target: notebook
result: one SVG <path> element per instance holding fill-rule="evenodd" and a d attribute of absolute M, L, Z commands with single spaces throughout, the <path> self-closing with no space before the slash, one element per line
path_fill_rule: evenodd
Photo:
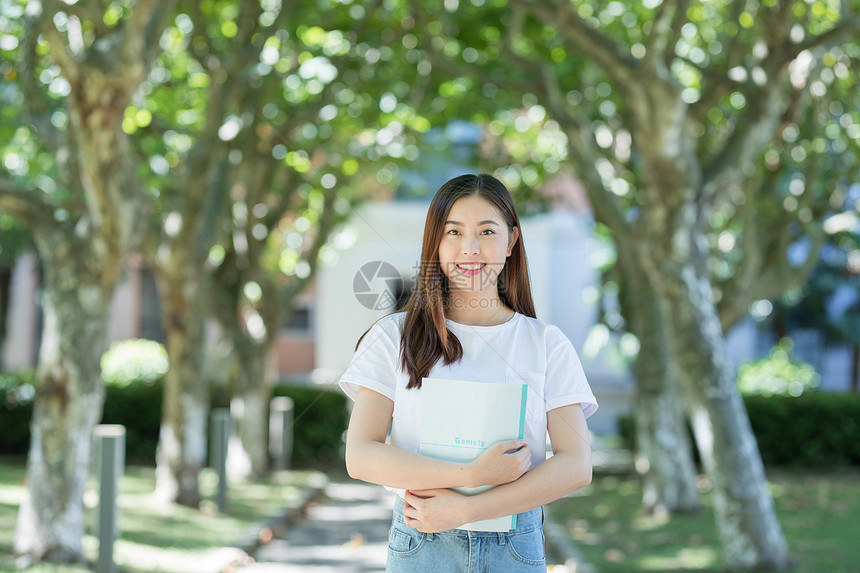
<path fill-rule="evenodd" d="M 422 382 L 422 415 L 420 435 L 419 453 L 438 459 L 459 462 L 468 462 L 474 460 L 490 446 L 499 441 L 524 438 L 527 391 L 527 385 L 430 378 L 424 378 Z M 516 514 L 512 515 L 466 524 L 458 528 L 475 531 L 509 531 L 516 527 Z M 495 487 L 490 485 L 472 488 L 453 488 L 464 495 L 474 495 Z"/>

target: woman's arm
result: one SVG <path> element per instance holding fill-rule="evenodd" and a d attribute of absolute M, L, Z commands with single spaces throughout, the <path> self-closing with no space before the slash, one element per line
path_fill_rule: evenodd
<path fill-rule="evenodd" d="M 491 489 L 475 496 L 464 496 L 450 490 L 438 489 L 427 491 L 406 491 L 404 514 L 406 525 L 424 532 L 436 532 L 458 527 L 462 524 L 524 512 L 557 499 L 590 483 L 592 475 L 590 440 L 585 419 L 580 405 L 576 404 L 551 410 L 547 414 L 547 426 L 554 454 L 551 458 L 517 480 Z"/>
<path fill-rule="evenodd" d="M 513 440 L 495 444 L 473 462 L 465 463 L 442 461 L 384 444 L 393 413 L 393 402 L 381 394 L 365 388 L 360 388 L 356 397 L 347 432 L 345 457 L 348 474 L 353 478 L 390 487 L 416 490 L 507 483 L 518 478 L 531 467 L 530 451 L 527 445 L 517 452 L 509 454 L 503 452 L 525 444 L 524 440 Z"/>

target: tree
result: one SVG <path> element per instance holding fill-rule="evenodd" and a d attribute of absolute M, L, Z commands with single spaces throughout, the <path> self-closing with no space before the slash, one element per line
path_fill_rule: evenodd
<path fill-rule="evenodd" d="M 282 21 L 275 34 L 259 39 L 262 50 L 274 43 L 279 49 L 266 51 L 267 62 L 275 69 L 264 73 L 253 112 L 254 124 L 239 137 L 244 162 L 233 169 L 237 183 L 230 234 L 210 252 L 212 307 L 240 365 L 232 407 L 240 439 L 231 453 L 248 475 L 260 475 L 267 467 L 268 404 L 274 379 L 267 366 L 274 342 L 294 307 L 296 297 L 311 283 L 320 258 L 332 253 L 326 242 L 330 233 L 356 203 L 393 179 L 397 161 L 413 150 L 401 133 L 414 116 L 413 110 L 392 103 L 385 68 L 391 64 L 391 50 L 384 49 L 390 29 L 368 33 L 376 24 L 374 3 L 367 7 L 325 4 L 325 18 L 317 15 L 321 5 L 296 7 L 279 15 Z M 272 105 L 286 98 L 288 105 Z"/>
<path fill-rule="evenodd" d="M 149 77 L 150 91 L 128 115 L 128 130 L 134 132 L 141 153 L 157 170 L 152 183 L 160 192 L 144 245 L 147 260 L 157 280 L 170 367 L 166 375 L 161 428 L 157 457 L 157 493 L 163 498 L 194 507 L 200 503 L 199 472 L 206 460 L 209 382 L 204 375 L 207 275 L 205 267 L 211 247 L 221 240 L 232 211 L 232 197 L 242 182 L 233 173 L 244 160 L 236 138 L 246 125 L 256 121 L 254 105 L 261 100 L 259 89 L 249 89 L 248 80 L 259 87 L 254 68 L 259 62 L 260 37 L 278 26 L 278 19 L 265 23 L 263 6 L 254 2 L 240 18 L 237 2 L 182 3 L 165 35 L 165 50 Z"/>
<path fill-rule="evenodd" d="M 140 84 L 158 48 L 158 40 L 171 2 L 140 1 L 132 7 L 113 3 L 105 9 L 54 2 L 37 4 L 8 1 L 2 3 L 4 25 L 12 28 L 15 45 L 9 63 L 2 63 L 4 76 L 11 81 L 3 88 L 5 96 L 21 114 L 13 140 L 4 144 L 5 166 L 0 184 L 0 208 L 16 217 L 30 229 L 44 268 L 43 326 L 27 470 L 28 496 L 19 511 L 14 550 L 27 560 L 82 561 L 83 493 L 90 467 L 92 429 L 100 418 L 103 396 L 98 364 L 104 347 L 108 307 L 125 256 L 139 235 L 139 214 L 147 202 L 129 158 L 128 140 L 120 127 L 125 107 Z"/>
<path fill-rule="evenodd" d="M 785 569 L 791 561 L 764 482 L 764 471 L 733 376 L 725 364 L 722 316 L 743 316 L 750 301 L 800 280 L 813 263 L 821 240 L 820 223 L 825 194 L 845 187 L 846 179 L 821 180 L 795 189 L 794 202 L 786 199 L 791 190 L 779 185 L 785 157 L 800 156 L 785 134 L 795 122 L 836 99 L 828 96 L 827 80 L 848 80 L 856 47 L 849 42 L 859 23 L 846 4 L 842 14 L 826 3 L 735 2 L 729 5 L 665 1 L 657 5 L 515 1 L 513 8 L 463 6 L 455 14 L 424 5 L 419 43 L 425 60 L 450 75 L 465 93 L 502 94 L 493 104 L 518 93 L 526 106 L 548 115 L 567 135 L 568 158 L 586 189 L 596 218 L 611 230 L 621 260 L 628 261 L 653 295 L 665 329 L 670 365 L 676 369 L 703 463 L 711 481 L 726 566 L 735 569 Z M 811 169 L 818 169 L 840 156 L 826 145 L 802 151 Z M 818 129 L 836 130 L 839 140 L 854 120 L 840 111 L 841 127 L 819 113 L 811 115 Z M 800 268 L 787 257 L 791 247 L 813 237 Z M 712 249 L 708 238 L 729 222 L 737 228 Z"/>
<path fill-rule="evenodd" d="M 164 419 L 159 451 L 159 487 L 169 497 L 193 506 L 200 500 L 196 477 L 205 455 L 205 417 L 208 382 L 199 375 L 204 357 L 203 322 L 207 312 L 218 319 L 239 363 L 234 412 L 240 441 L 230 453 L 245 459 L 242 466 L 251 474 L 261 475 L 266 469 L 267 406 L 273 380 L 266 367 L 272 345 L 298 293 L 308 284 L 330 229 L 351 200 L 358 176 L 368 170 L 358 162 L 377 146 L 359 143 L 355 138 L 379 123 L 381 86 L 373 82 L 377 62 L 365 57 L 369 44 L 358 45 L 362 30 L 374 12 L 337 3 L 245 4 L 227 1 L 182 4 L 165 38 L 165 52 L 150 76 L 148 96 L 127 114 L 128 129 L 135 132 L 141 154 L 162 173 L 151 183 L 161 191 L 145 251 L 159 282 L 171 369 L 166 378 Z M 304 235 L 301 247 L 293 243 Z"/>

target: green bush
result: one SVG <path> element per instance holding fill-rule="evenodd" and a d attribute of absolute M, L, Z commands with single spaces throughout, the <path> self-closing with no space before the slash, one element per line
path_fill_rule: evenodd
<path fill-rule="evenodd" d="M 126 455 L 128 460 L 137 463 L 153 464 L 159 435 L 163 394 L 163 382 L 161 377 L 152 380 L 151 369 L 116 369 L 123 374 L 112 376 L 105 384 L 105 398 L 102 424 L 122 424 L 126 429 Z M 341 457 L 342 436 L 347 424 L 346 397 L 340 392 L 306 386 L 276 386 L 274 396 L 288 396 L 294 400 L 294 442 L 292 462 L 300 466 L 309 466 L 332 462 Z M 0 374 L 0 454 L 26 456 L 29 446 L 29 425 L 32 415 L 35 392 L 33 371 Z"/>
<path fill-rule="evenodd" d="M 293 463 L 300 466 L 315 465 L 322 463 L 329 463 L 342 457 L 343 434 L 348 424 L 347 397 L 339 391 L 326 390 L 314 387 L 280 385 L 275 387 L 273 396 L 289 396 L 294 401 L 294 428 Z"/>
<path fill-rule="evenodd" d="M 766 358 L 740 365 L 738 372 L 738 387 L 743 395 L 761 395 L 765 396 L 780 395 L 797 397 L 819 385 L 819 376 L 811 365 L 792 355 L 793 347 L 793 340 L 784 337 L 770 352 Z"/>
<path fill-rule="evenodd" d="M 799 397 L 783 396 L 746 396 L 745 400 L 752 427 L 757 439 L 763 460 L 766 464 L 799 467 L 860 465 L 860 395 L 839 393 L 809 392 Z"/>
<path fill-rule="evenodd" d="M 860 395 L 852 394 L 811 391 L 796 397 L 780 395 L 748 395 L 743 397 L 754 434 L 764 463 L 771 466 L 816 467 L 860 466 Z M 619 421 L 623 442 L 631 447 L 635 444 L 635 423 L 632 415 L 623 417 Z"/>
<path fill-rule="evenodd" d="M 101 359 L 102 379 L 105 384 L 105 400 L 101 424 L 120 424 L 126 427 L 126 458 L 132 462 L 153 464 L 160 430 L 163 389 L 163 377 L 168 368 L 167 351 L 159 342 L 143 339 L 132 339 L 114 342 Z"/>
<path fill-rule="evenodd" d="M 632 451 L 636 451 L 636 422 L 634 414 L 628 414 L 620 417 L 619 416 L 617 425 L 622 445 L 625 448 Z"/>
<path fill-rule="evenodd" d="M 100 363 L 102 380 L 108 385 L 115 386 L 125 386 L 138 383 L 152 383 L 163 378 L 168 368 L 168 359 L 166 349 L 159 343 L 151 340 L 141 339 L 129 339 L 112 343 L 108 351 L 103 355 Z"/>
<path fill-rule="evenodd" d="M 105 385 L 105 402 L 101 424 L 123 424 L 126 428 L 126 456 L 129 461 L 141 463 L 154 463 L 156 446 L 158 438 L 163 385 L 160 379 L 155 381 L 127 381 L 121 384 L 109 383 Z M 35 393 L 32 371 L 0 374 L 0 454 L 27 456 L 30 438 L 30 423 L 32 416 Z"/>
<path fill-rule="evenodd" d="M 346 398 L 342 393 L 311 387 L 277 386 L 272 396 L 288 396 L 294 400 L 294 439 L 292 463 L 301 466 L 310 466 L 333 461 L 341 455 L 342 436 L 347 424 Z M 164 383 L 160 379 L 153 382 L 133 381 L 120 386 L 107 384 L 103 418 L 102 423 L 123 424 L 126 428 L 127 456 L 129 460 L 145 463 L 154 463 L 161 419 L 161 409 Z"/>
<path fill-rule="evenodd" d="M 13 373 L 0 373 L 0 454 L 18 455 L 26 453 L 29 447 L 29 425 L 32 415 L 35 392 L 33 371 L 26 370 Z"/>
<path fill-rule="evenodd" d="M 128 461 L 145 464 L 154 464 L 161 421 L 161 410 L 163 395 L 163 381 L 160 379 L 152 381 L 138 380 L 120 384 L 105 383 L 105 400 L 101 424 L 120 424 L 126 427 L 126 457 Z"/>

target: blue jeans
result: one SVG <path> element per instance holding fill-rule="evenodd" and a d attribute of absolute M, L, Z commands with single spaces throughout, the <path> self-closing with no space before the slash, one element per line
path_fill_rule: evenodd
<path fill-rule="evenodd" d="M 405 525 L 402 513 L 404 502 L 399 496 L 395 504 L 389 539 L 386 573 L 510 573 L 546 571 L 543 526 L 544 517 L 542 506 L 518 515 L 516 529 L 506 532 L 478 532 L 454 529 L 439 533 L 423 533 Z"/>

